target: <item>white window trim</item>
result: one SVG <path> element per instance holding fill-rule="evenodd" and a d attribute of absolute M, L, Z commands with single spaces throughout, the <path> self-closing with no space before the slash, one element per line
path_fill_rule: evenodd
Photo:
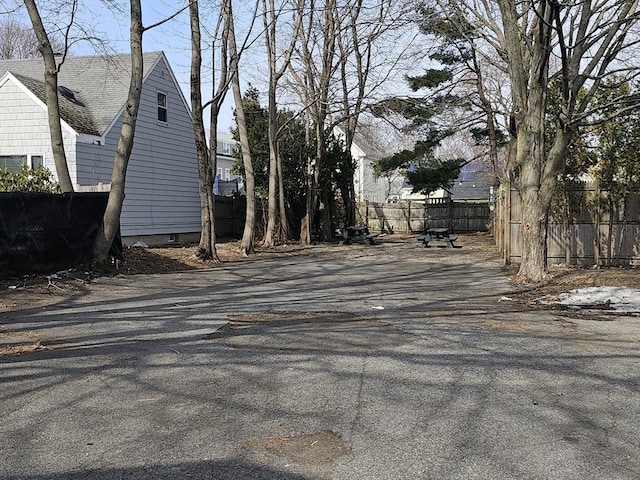
<path fill-rule="evenodd" d="M 168 101 L 168 94 L 164 91 L 158 90 L 156 97 L 156 117 L 157 123 L 163 125 L 167 125 L 169 116 L 168 117 L 169 112 Z M 158 109 L 164 108 L 165 112 L 166 120 L 162 120 L 159 118 Z M 165 103 L 164 107 L 161 106 L 157 95 L 163 95 L 164 97 Z"/>

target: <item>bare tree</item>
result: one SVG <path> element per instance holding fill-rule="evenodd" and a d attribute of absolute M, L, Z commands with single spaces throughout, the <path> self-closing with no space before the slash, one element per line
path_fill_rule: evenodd
<path fill-rule="evenodd" d="M 300 31 L 300 42 L 296 58 L 289 71 L 294 80 L 297 93 L 304 107 L 307 132 L 307 145 L 315 144 L 315 153 L 309 156 L 307 162 L 306 211 L 302 221 L 300 236 L 301 243 L 310 245 L 312 227 L 318 213 L 323 214 L 326 221 L 328 214 L 321 203 L 320 171 L 326 143 L 326 122 L 329 112 L 328 108 L 331 84 L 337 69 L 336 54 L 336 44 L 339 28 L 337 17 L 336 0 L 324 0 L 321 5 L 315 4 L 308 7 L 301 7 L 300 15 L 304 16 L 303 25 Z M 325 236 L 330 236 L 330 226 L 325 220 L 323 224 Z"/>
<path fill-rule="evenodd" d="M 620 0 L 593 4 L 589 1 L 565 4 L 550 0 L 532 3 L 498 0 L 501 14 L 504 36 L 503 47 L 507 57 L 513 106 L 512 116 L 514 125 L 515 158 L 511 167 L 517 178 L 516 184 L 522 198 L 522 256 L 517 281 L 521 283 L 537 283 L 546 279 L 546 230 L 551 203 L 569 143 L 577 128 L 587 118 L 594 95 L 604 79 L 613 74 L 630 78 L 637 75 L 637 67 L 627 62 L 638 42 L 637 32 L 631 33 L 639 23 L 638 2 L 634 0 Z M 561 103 L 552 140 L 545 146 L 544 118 L 547 111 L 547 87 L 550 78 L 555 78 L 561 85 Z M 559 60 L 555 69 L 550 57 L 552 50 Z M 633 106 L 639 106 L 638 99 L 628 98 Z"/>
<path fill-rule="evenodd" d="M 219 262 L 215 246 L 215 199 L 213 189 L 213 174 L 215 167 L 216 151 L 217 135 L 211 130 L 211 159 L 207 148 L 205 126 L 204 128 L 201 83 L 202 47 L 200 23 L 199 4 L 198 0 L 193 0 L 189 3 L 191 31 L 191 89 L 192 119 L 195 137 L 198 165 L 200 202 L 201 208 L 201 231 L 200 240 L 196 255 L 200 260 L 211 260 Z"/>
<path fill-rule="evenodd" d="M 45 95 L 53 156 L 59 184 L 62 192 L 73 192 L 73 184 L 69 173 L 64 146 L 61 125 L 58 92 L 58 75 L 59 69 L 64 62 L 67 49 L 65 47 L 64 54 L 59 62 L 56 59 L 54 51 L 36 4 L 34 0 L 24 0 L 38 43 L 38 49 L 42 55 L 45 66 L 44 78 L 45 88 Z M 75 0 L 72 7 L 72 17 L 69 26 L 73 24 L 73 16 L 78 8 Z"/>
<path fill-rule="evenodd" d="M 141 0 L 130 0 L 130 29 L 131 73 L 129 91 L 122 118 L 122 125 L 113 165 L 111 179 L 111 187 L 105 212 L 101 226 L 94 242 L 92 263 L 94 268 L 101 270 L 110 268 L 109 250 L 118 231 L 125 193 L 125 183 L 128 164 L 133 147 L 143 81 L 143 52 L 142 45 L 143 33 L 174 18 L 184 9 L 180 10 L 169 17 L 147 27 L 143 27 Z"/>
<path fill-rule="evenodd" d="M 338 112 L 334 121 L 342 126 L 344 133 L 345 150 L 350 152 L 357 129 L 360 116 L 367 107 L 366 100 L 373 97 L 376 89 L 386 80 L 389 73 L 395 69 L 402 58 L 403 52 L 394 51 L 398 56 L 394 59 L 394 55 L 385 55 L 381 49 L 381 40 L 395 48 L 391 40 L 394 30 L 400 27 L 406 27 L 406 9 L 403 1 L 393 0 L 375 0 L 366 2 L 362 0 L 346 0 L 340 7 L 340 18 L 343 25 L 340 29 L 337 39 L 340 86 L 342 99 L 337 107 Z M 353 225 L 355 221 L 355 194 L 353 180 L 347 183 L 348 187 L 341 193 L 346 212 L 346 225 Z"/>
<path fill-rule="evenodd" d="M 547 275 L 546 253 L 547 225 L 552 199 L 570 142 L 593 113 L 593 98 L 603 81 L 614 76 L 621 80 L 630 80 L 638 75 L 638 66 L 635 60 L 638 43 L 638 0 L 616 0 L 608 2 L 581 1 L 577 2 L 496 0 L 479 2 L 458 2 L 438 0 L 451 19 L 465 18 L 467 24 L 475 27 L 474 35 L 478 35 L 477 53 L 487 59 L 500 59 L 495 67 L 507 73 L 508 80 L 500 89 L 509 92 L 511 100 L 508 110 L 510 141 L 505 176 L 518 190 L 522 199 L 522 256 L 516 280 L 520 283 L 537 283 L 545 280 Z M 560 95 L 552 112 L 549 108 L 548 92 L 551 82 L 559 86 Z M 640 106 L 638 98 L 631 96 L 621 99 L 629 109 Z M 545 132 L 545 120 L 555 115 L 553 129 Z"/>
<path fill-rule="evenodd" d="M 93 252 L 93 267 L 99 269 L 109 268 L 110 263 L 109 250 L 118 231 L 125 191 L 126 171 L 134 142 L 134 138 L 143 80 L 143 58 L 142 41 L 144 30 L 142 18 L 141 0 L 130 0 L 130 37 L 131 59 L 131 73 L 128 97 L 123 114 L 122 126 L 112 170 L 111 185 L 108 201 L 102 224 L 95 241 Z"/>
<path fill-rule="evenodd" d="M 231 83 L 236 109 L 236 118 L 245 175 L 246 203 L 245 225 L 240 249 L 246 257 L 254 251 L 254 241 L 256 218 L 255 182 L 246 122 L 239 77 L 240 52 L 237 45 L 232 5 L 232 0 L 224 0 L 223 7 L 223 12 L 225 24 L 224 34 L 227 39 L 229 51 Z"/>
<path fill-rule="evenodd" d="M 398 65 L 406 58 L 406 54 L 412 45 L 409 34 L 395 42 L 393 37 L 400 38 L 401 27 L 407 25 L 408 10 L 404 1 L 378 0 L 325 0 L 305 6 L 303 27 L 300 33 L 300 41 L 289 72 L 292 79 L 293 87 L 303 106 L 310 134 L 309 141 L 315 148 L 315 152 L 308 160 L 307 203 L 307 213 L 303 220 L 301 231 L 301 242 L 310 242 L 312 225 L 319 226 L 321 235 L 327 239 L 331 234 L 330 204 L 334 201 L 325 185 L 320 185 L 319 179 L 326 142 L 326 136 L 334 125 L 340 125 L 345 134 L 345 150 L 350 150 L 361 114 L 375 102 L 383 84 L 399 70 Z M 355 194 L 352 179 L 348 179 L 340 189 L 347 212 L 346 220 L 349 224 L 355 221 Z M 404 45 L 405 51 L 398 45 Z"/>
<path fill-rule="evenodd" d="M 34 58 L 40 55 L 38 38 L 36 36 L 33 28 L 28 26 L 13 18 L 11 17 L 0 20 L 0 59 L 13 59 Z M 53 35 L 49 35 L 49 41 L 54 52 L 58 53 L 65 51 L 65 46 L 64 41 Z"/>
<path fill-rule="evenodd" d="M 277 50 L 277 32 L 283 28 L 281 16 L 285 15 L 284 9 L 286 2 L 276 7 L 274 0 L 262 0 L 262 12 L 264 27 L 264 34 L 267 51 L 269 74 L 268 99 L 269 168 L 268 201 L 268 218 L 264 241 L 264 245 L 270 247 L 274 245 L 276 240 L 276 224 L 279 212 L 280 222 L 280 239 L 286 242 L 288 235 L 288 228 L 284 200 L 284 193 L 282 171 L 282 164 L 278 150 L 277 95 L 278 83 L 289 67 L 292 53 L 298 38 L 302 17 L 300 13 L 304 0 L 296 0 L 297 5 L 291 11 L 290 15 L 293 19 L 287 18 L 293 25 L 288 47 L 279 54 Z"/>

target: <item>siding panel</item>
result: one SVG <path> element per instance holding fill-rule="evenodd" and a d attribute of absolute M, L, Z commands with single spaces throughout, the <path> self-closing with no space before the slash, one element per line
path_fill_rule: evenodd
<path fill-rule="evenodd" d="M 162 58 L 144 83 L 142 93 L 133 151 L 129 162 L 121 224 L 122 236 L 200 232 L 200 210 L 196 152 L 191 119 L 166 64 Z M 113 161 L 122 123 L 120 119 L 107 134 L 104 145 L 83 144 L 78 148 L 80 184 L 93 185 L 99 182 L 109 183 Z M 168 97 L 168 126 L 157 121 L 157 90 L 166 93 Z"/>

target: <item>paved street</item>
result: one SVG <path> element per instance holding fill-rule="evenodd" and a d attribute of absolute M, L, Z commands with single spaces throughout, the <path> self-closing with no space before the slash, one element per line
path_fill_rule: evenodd
<path fill-rule="evenodd" d="M 86 293 L 49 307 L 0 314 L 0 328 L 38 337 L 46 348 L 29 354 L 0 357 L 0 480 L 65 479 L 239 479 L 432 480 L 475 479 L 632 480 L 640 477 L 640 319 L 634 317 L 589 318 L 561 310 L 533 310 L 502 299 L 512 287 L 497 258 L 485 254 L 470 261 L 461 237 L 462 249 L 423 249 L 417 244 L 354 245 L 323 249 L 320 253 L 235 263 L 208 270 L 161 275 L 102 278 L 90 285 Z"/>

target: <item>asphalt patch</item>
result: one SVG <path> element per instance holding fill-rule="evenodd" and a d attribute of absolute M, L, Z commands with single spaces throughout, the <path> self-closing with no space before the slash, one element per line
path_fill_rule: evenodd
<path fill-rule="evenodd" d="M 221 342 L 232 348 L 290 350 L 343 351 L 357 351 L 396 347 L 417 340 L 417 336 L 375 319 L 361 317 L 352 313 L 323 311 L 319 312 L 273 311 L 241 315 L 232 315 L 229 322 L 205 338 Z"/>

